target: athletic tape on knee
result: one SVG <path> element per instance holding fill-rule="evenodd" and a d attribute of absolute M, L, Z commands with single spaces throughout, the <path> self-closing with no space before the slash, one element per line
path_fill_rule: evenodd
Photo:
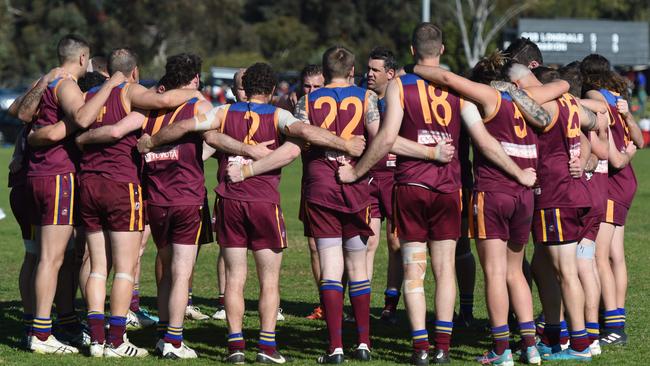
<path fill-rule="evenodd" d="M 355 251 L 359 251 L 367 249 L 367 236 L 365 239 L 360 236 L 355 236 L 344 241 L 343 246 L 344 250 L 350 252 Z"/>
<path fill-rule="evenodd" d="M 115 280 L 120 279 L 121 279 L 134 283 L 134 277 L 127 273 L 116 273 L 114 277 Z"/>
<path fill-rule="evenodd" d="M 424 293 L 424 279 L 416 279 L 414 280 L 404 280 L 403 285 L 403 291 L 401 291 L 405 294 L 418 293 Z"/>
<path fill-rule="evenodd" d="M 583 239 L 577 246 L 577 258 L 580 259 L 593 260 L 595 257 L 595 243 L 592 241 L 587 239 Z"/>
<path fill-rule="evenodd" d="M 24 242 L 24 246 L 26 253 L 37 255 L 40 253 L 39 247 L 37 242 L 34 240 L 26 240 L 25 238 Z"/>
<path fill-rule="evenodd" d="M 401 250 L 402 256 L 403 264 L 407 265 L 412 264 L 424 264 L 426 267 L 427 253 L 426 248 L 424 247 L 406 246 L 402 246 Z"/>
<path fill-rule="evenodd" d="M 106 281 L 107 277 L 106 275 L 99 273 L 95 272 L 91 272 L 89 275 L 89 278 L 96 278 L 101 280 Z"/>

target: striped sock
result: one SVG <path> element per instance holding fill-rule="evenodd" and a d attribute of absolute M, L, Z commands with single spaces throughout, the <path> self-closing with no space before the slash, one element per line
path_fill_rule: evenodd
<path fill-rule="evenodd" d="M 581 352 L 588 348 L 590 344 L 589 339 L 587 335 L 587 331 L 584 329 L 577 331 L 570 331 L 571 344 L 571 348 L 575 351 Z"/>
<path fill-rule="evenodd" d="M 260 330 L 259 340 L 258 347 L 260 351 L 268 355 L 273 355 L 276 351 L 275 332 L 271 331 L 266 331 Z"/>
<path fill-rule="evenodd" d="M 109 321 L 109 330 L 107 338 L 108 343 L 115 347 L 119 347 L 123 342 L 123 337 L 126 330 L 126 326 L 127 318 L 118 316 L 110 316 Z"/>
<path fill-rule="evenodd" d="M 364 343 L 370 347 L 370 322 L 369 318 L 370 310 L 371 285 L 369 280 L 364 280 L 360 281 L 349 281 L 349 295 L 356 321 L 358 340 L 358 344 Z"/>
<path fill-rule="evenodd" d="M 188 290 L 188 300 L 187 305 L 189 306 L 193 305 L 192 298 L 192 290 L 191 286 Z"/>
<path fill-rule="evenodd" d="M 562 320 L 560 324 L 560 331 L 559 340 L 560 344 L 567 344 L 569 341 L 569 332 L 566 320 Z"/>
<path fill-rule="evenodd" d="M 436 349 L 439 349 L 448 352 L 453 328 L 453 322 L 449 321 L 445 321 L 435 320 L 435 338 L 434 340 Z"/>
<path fill-rule="evenodd" d="M 52 318 L 41 318 L 35 317 L 33 321 L 32 331 L 34 336 L 36 336 L 39 340 L 44 341 L 48 339 L 51 334 L 52 326 Z"/>
<path fill-rule="evenodd" d="M 620 315 L 619 308 L 614 310 L 608 310 L 604 312 L 604 318 L 605 328 L 622 329 L 624 326 L 624 319 L 625 315 Z"/>
<path fill-rule="evenodd" d="M 560 324 L 551 324 L 547 323 L 544 328 L 544 332 L 541 338 L 542 343 L 548 346 L 553 346 L 559 344 L 560 328 Z"/>
<path fill-rule="evenodd" d="M 429 351 L 430 345 L 428 338 L 428 333 L 426 329 L 418 330 L 412 332 L 412 339 L 413 347 L 414 351 Z"/>
<path fill-rule="evenodd" d="M 459 297 L 460 303 L 460 311 L 462 314 L 469 315 L 473 315 L 473 304 L 474 298 L 473 293 L 465 294 L 461 293 Z"/>
<path fill-rule="evenodd" d="M 87 315 L 87 322 L 91 339 L 91 342 L 95 342 L 99 344 L 105 344 L 105 334 L 104 321 L 105 317 L 103 312 L 95 311 L 89 311 Z"/>
<path fill-rule="evenodd" d="M 625 327 L 626 319 L 626 312 L 625 308 L 617 308 L 619 315 L 620 316 L 622 317 L 622 321 L 623 325 L 622 324 L 623 329 Z"/>
<path fill-rule="evenodd" d="M 520 322 L 519 324 L 520 334 L 523 342 L 526 347 L 530 347 L 535 345 L 535 339 L 536 329 L 535 324 L 532 320 L 528 322 Z"/>
<path fill-rule="evenodd" d="M 58 326 L 62 328 L 71 332 L 74 332 L 80 330 L 80 325 L 79 320 L 75 312 L 70 313 L 62 314 L 57 314 L 57 322 Z"/>
<path fill-rule="evenodd" d="M 32 325 L 34 317 L 33 314 L 29 314 L 25 313 L 23 315 L 23 321 L 24 331 L 26 336 L 31 336 L 32 330 Z"/>
<path fill-rule="evenodd" d="M 509 348 L 509 337 L 510 333 L 509 330 L 509 326 L 507 324 L 499 326 L 490 328 L 494 342 L 494 352 L 498 355 L 502 355 L 505 350 Z"/>
<path fill-rule="evenodd" d="M 182 326 L 176 327 L 169 325 L 165 333 L 164 337 L 164 341 L 167 343 L 171 343 L 175 348 L 179 348 L 180 347 L 183 340 L 183 328 Z"/>
<path fill-rule="evenodd" d="M 240 331 L 240 333 L 232 333 L 227 336 L 228 345 L 228 349 L 230 353 L 234 352 L 235 351 L 243 351 L 245 348 L 245 341 L 243 337 L 243 335 Z M 261 338 L 260 341 L 261 343 Z"/>
<path fill-rule="evenodd" d="M 396 311 L 397 305 L 398 305 L 401 294 L 399 290 L 395 289 L 386 289 L 384 293 L 385 297 L 385 303 L 384 308 L 389 310 L 393 312 Z"/>
<path fill-rule="evenodd" d="M 539 335 L 541 338 L 541 336 L 544 332 L 545 324 L 545 319 L 543 314 L 542 314 L 535 320 L 536 334 Z"/>
<path fill-rule="evenodd" d="M 167 321 L 159 320 L 159 321 L 156 326 L 156 328 L 157 334 L 159 339 L 163 339 L 165 335 L 165 333 L 169 324 L 169 322 Z"/>
<path fill-rule="evenodd" d="M 140 299 L 139 284 L 135 283 L 133 288 L 132 295 L 132 296 L 129 309 L 133 312 L 135 312 L 139 311 L 140 307 Z"/>
<path fill-rule="evenodd" d="M 600 330 L 599 329 L 599 324 L 596 322 L 587 322 L 586 324 L 586 328 L 590 342 L 592 342 L 599 339 Z"/>
<path fill-rule="evenodd" d="M 321 301 L 324 311 L 324 315 L 328 330 L 329 342 L 328 354 L 330 354 L 337 348 L 342 348 L 342 324 L 343 302 L 343 294 L 344 290 L 341 282 L 333 280 L 323 279 L 320 283 L 320 289 Z"/>

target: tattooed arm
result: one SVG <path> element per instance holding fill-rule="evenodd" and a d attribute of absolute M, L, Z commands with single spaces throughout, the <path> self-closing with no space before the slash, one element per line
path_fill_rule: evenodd
<path fill-rule="evenodd" d="M 551 116 L 542 106 L 537 103 L 523 90 L 517 88 L 515 84 L 502 81 L 495 81 L 490 84 L 497 89 L 507 91 L 512 96 L 513 100 L 521 112 L 528 123 L 534 128 L 542 130 L 548 126 L 551 122 Z"/>

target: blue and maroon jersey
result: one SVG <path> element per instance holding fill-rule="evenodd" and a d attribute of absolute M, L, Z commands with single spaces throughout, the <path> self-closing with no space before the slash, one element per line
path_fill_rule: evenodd
<path fill-rule="evenodd" d="M 401 137 L 429 146 L 434 146 L 441 141 L 450 140 L 450 144 L 455 147 L 455 153 L 453 158 L 448 164 L 402 156 L 398 156 L 395 178 L 397 184 L 414 184 L 423 186 L 440 192 L 449 193 L 457 191 L 461 188 L 461 169 L 459 159 L 459 143 L 461 127 L 461 111 L 463 99 L 453 91 L 435 85 L 414 74 L 407 74 L 396 79 L 400 90 L 400 97 L 404 115 L 399 133 Z"/>
<path fill-rule="evenodd" d="M 522 170 L 528 168 L 537 169 L 537 136 L 526 122 L 517 106 L 507 92 L 500 92 L 498 98 L 498 103 L 493 114 L 484 119 L 486 130 L 499 142 L 506 153 Z M 474 188 L 479 191 L 491 191 L 516 195 L 522 190 L 527 188 L 521 185 L 508 174 L 485 157 L 477 148 L 474 152 Z"/>
<path fill-rule="evenodd" d="M 539 156 L 537 174 L 539 188 L 535 188 L 535 208 L 540 209 L 570 207 L 581 208 L 592 206 L 584 176 L 580 178 L 573 178 L 569 171 L 569 162 L 572 157 L 579 157 L 581 141 L 580 108 L 578 102 L 572 95 L 566 93 L 556 100 L 558 112 L 550 125 L 546 127 L 538 137 L 538 148 Z"/>
<path fill-rule="evenodd" d="M 378 161 L 370 170 L 369 174 L 371 177 L 384 176 L 389 177 L 393 177 L 396 164 L 396 155 L 389 153 Z M 380 116 L 382 123 L 383 121 L 386 108 L 386 103 L 383 98 L 378 100 L 378 109 L 380 113 Z M 369 137 L 367 143 L 368 147 L 372 142 L 372 138 Z"/>
<path fill-rule="evenodd" d="M 144 155 L 144 167 L 143 172 L 144 184 L 147 190 L 147 203 L 159 206 L 176 206 L 195 205 L 199 206 L 204 204 L 205 194 L 202 152 L 203 141 L 201 133 L 189 133 L 173 143 L 158 147 Z M 194 98 L 174 109 L 167 109 L 150 111 L 143 126 L 143 132 L 153 136 L 162 128 L 177 121 L 193 118 L 197 112 L 197 105 L 198 99 Z"/>
<path fill-rule="evenodd" d="M 268 148 L 275 151 L 281 144 L 281 135 L 278 127 L 279 119 L 279 109 L 273 105 L 251 102 L 238 102 L 227 107 L 225 117 L 221 125 L 221 132 L 245 144 L 254 145 L 268 141 L 275 141 Z M 218 179 L 220 183 L 214 191 L 221 197 L 243 201 L 266 202 L 280 205 L 280 195 L 278 189 L 280 180 L 281 168 L 248 178 L 242 182 L 236 183 L 228 182 L 226 177 L 228 164 L 232 162 L 242 164 L 251 164 L 252 160 L 247 157 L 232 154 L 222 153 L 219 157 Z"/>
<path fill-rule="evenodd" d="M 80 175 L 92 173 L 101 175 L 114 181 L 140 184 L 140 180 L 138 172 L 141 159 L 136 147 L 140 131 L 136 130 L 128 134 L 118 141 L 113 143 L 99 144 L 89 144 L 85 146 L 81 156 L 80 169 Z M 128 88 L 128 84 L 124 83 L 112 89 L 108 98 L 93 124 L 88 129 L 92 129 L 115 124 L 125 117 L 130 111 L 125 102 L 125 94 Z M 91 100 L 100 89 L 101 85 L 89 90 L 86 95 L 86 101 Z"/>
<path fill-rule="evenodd" d="M 609 169 L 609 179 L 608 198 L 628 208 L 629 208 L 636 192 L 638 183 L 631 163 L 619 170 Z M 610 128 L 612 139 L 618 151 L 624 152 L 631 139 L 629 129 L 625 121 L 618 111 L 616 103 L 620 96 L 602 88 L 599 92 L 604 96 L 607 101 L 610 117 Z"/>
<path fill-rule="evenodd" d="M 32 148 L 29 155 L 28 176 L 48 176 L 68 173 L 76 171 L 76 165 L 79 155 L 79 151 L 75 143 L 73 134 L 49 146 L 36 148 Z M 53 81 L 48 85 L 41 98 L 36 119 L 33 124 L 33 128 L 37 129 L 43 127 L 55 124 L 59 121 L 63 120 L 65 116 L 63 110 L 59 105 L 56 94 L 58 88 L 63 80 L 61 77 Z"/>
<path fill-rule="evenodd" d="M 347 160 L 351 165 L 355 165 L 359 159 L 348 156 L 343 152 L 327 149 L 312 145 L 304 155 L 305 173 L 304 180 L 304 197 L 309 202 L 342 212 L 354 213 L 366 208 L 370 202 L 368 179 L 365 177 L 352 184 L 341 184 L 337 178 L 337 173 L 340 162 Z M 369 91 L 355 86 L 339 85 L 332 84 L 315 91 L 306 96 L 306 109 L 310 124 L 326 129 L 344 139 L 366 135 L 365 124 Z"/>

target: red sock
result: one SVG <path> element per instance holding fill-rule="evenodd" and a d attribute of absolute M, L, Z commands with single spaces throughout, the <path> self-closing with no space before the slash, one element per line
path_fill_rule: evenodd
<path fill-rule="evenodd" d="M 453 322 L 448 322 L 444 321 L 436 320 L 435 325 L 435 336 L 434 340 L 435 344 L 435 348 L 443 351 L 448 352 L 450 347 L 451 336 L 453 328 Z"/>
<path fill-rule="evenodd" d="M 90 311 L 87 316 L 87 322 L 91 339 L 91 342 L 96 342 L 99 344 L 105 343 L 104 314 L 99 312 L 94 311 Z"/>
<path fill-rule="evenodd" d="M 321 302 L 323 305 L 324 315 L 328 330 L 329 338 L 329 343 L 328 353 L 332 353 L 337 348 L 342 348 L 342 324 L 343 302 L 343 287 L 340 281 L 326 280 L 322 280 L 320 288 L 321 298 Z"/>
<path fill-rule="evenodd" d="M 352 306 L 356 321 L 358 336 L 358 344 L 365 343 L 370 347 L 370 323 L 369 319 L 370 307 L 370 298 L 371 294 L 370 283 L 367 279 L 363 281 L 349 282 L 349 289 L 350 301 Z"/>
<path fill-rule="evenodd" d="M 123 337 L 125 333 L 126 329 L 126 317 L 112 316 L 109 319 L 109 330 L 107 338 L 108 343 L 115 347 L 119 347 L 123 342 Z"/>

